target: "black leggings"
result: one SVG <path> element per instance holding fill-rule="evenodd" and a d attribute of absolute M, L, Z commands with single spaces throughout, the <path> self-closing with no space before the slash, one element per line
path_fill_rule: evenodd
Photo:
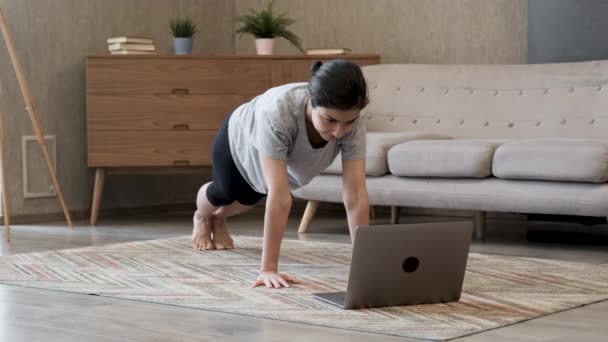
<path fill-rule="evenodd" d="M 223 206 L 228 205 L 236 201 L 241 204 L 250 206 L 254 205 L 267 195 L 256 192 L 247 182 L 243 177 L 235 164 L 231 154 L 230 149 L 228 130 L 230 115 L 229 115 L 218 132 L 214 140 L 212 150 L 212 165 L 213 181 L 206 190 L 206 196 L 210 203 L 215 206 Z"/>

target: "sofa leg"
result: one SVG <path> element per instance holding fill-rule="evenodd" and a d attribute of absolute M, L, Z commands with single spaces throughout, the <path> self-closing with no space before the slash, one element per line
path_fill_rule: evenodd
<path fill-rule="evenodd" d="M 370 206 L 370 218 L 371 220 L 375 220 L 376 218 L 376 206 Z"/>
<path fill-rule="evenodd" d="M 398 206 L 391 206 L 391 224 L 397 224 L 399 223 L 400 215 L 400 207 Z"/>
<path fill-rule="evenodd" d="M 312 201 L 312 200 L 307 202 L 307 205 L 299 226 L 298 233 L 306 233 L 314 216 L 317 209 L 320 203 L 317 201 Z"/>
<path fill-rule="evenodd" d="M 477 211 L 474 215 L 474 221 L 475 237 L 479 240 L 483 240 L 485 239 L 486 231 L 486 212 L 482 211 Z"/>

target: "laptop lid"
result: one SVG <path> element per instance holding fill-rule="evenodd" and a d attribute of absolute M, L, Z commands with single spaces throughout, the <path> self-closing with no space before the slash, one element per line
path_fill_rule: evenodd
<path fill-rule="evenodd" d="M 348 309 L 447 302 L 457 301 L 461 294 L 471 238 L 473 233 L 473 226 L 471 222 L 442 222 L 433 223 L 363 226 L 356 229 L 351 266 L 344 308 Z"/>

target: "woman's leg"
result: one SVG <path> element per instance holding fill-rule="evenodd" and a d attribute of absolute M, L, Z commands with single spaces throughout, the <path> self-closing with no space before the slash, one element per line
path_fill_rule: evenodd
<path fill-rule="evenodd" d="M 207 183 L 201 187 L 198 192 L 196 202 L 197 209 L 194 214 L 193 221 L 194 226 L 192 236 L 192 243 L 195 250 L 211 250 L 216 248 L 214 244 L 211 236 L 213 229 L 213 213 L 219 209 L 219 207 L 215 206 L 209 202 L 206 193 L 208 186 L 212 183 Z"/>
<path fill-rule="evenodd" d="M 229 115 L 215 137 L 212 148 L 213 181 L 202 186 L 197 195 L 197 209 L 194 215 L 193 245 L 196 250 L 219 249 L 234 249 L 234 244 L 226 225 L 226 218 L 245 211 L 265 196 L 254 191 L 241 174 L 235 163 L 231 154 L 228 133 Z"/>
<path fill-rule="evenodd" d="M 226 222 L 226 218 L 232 216 L 239 214 L 251 208 L 253 206 L 240 204 L 240 203 L 236 201 L 228 205 L 223 206 L 213 213 L 213 242 L 216 249 L 230 249 L 234 248 L 234 244 L 227 227 Z"/>
<path fill-rule="evenodd" d="M 244 205 L 236 201 L 228 205 L 218 207 L 210 203 L 206 192 L 211 182 L 202 186 L 198 193 L 196 202 L 197 208 L 193 220 L 194 225 L 192 239 L 193 247 L 197 250 L 228 249 L 234 248 L 234 244 L 227 227 L 225 218 L 236 215 L 250 209 L 253 205 Z"/>

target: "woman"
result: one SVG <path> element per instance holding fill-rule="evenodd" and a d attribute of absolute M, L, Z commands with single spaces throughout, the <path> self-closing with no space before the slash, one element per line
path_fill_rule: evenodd
<path fill-rule="evenodd" d="M 289 283 L 299 283 L 297 278 L 278 272 L 279 251 L 292 202 L 291 191 L 305 185 L 330 165 L 337 155 L 341 153 L 343 164 L 343 197 L 352 239 L 355 227 L 369 224 L 369 202 L 365 179 L 365 125 L 359 113 L 369 103 L 366 83 L 360 68 L 354 63 L 344 60 L 333 60 L 325 63 L 316 62 L 311 69 L 311 77 L 309 83 L 294 83 L 273 88 L 236 109 L 226 121 L 216 136 L 213 146 L 213 181 L 202 186 L 198 193 L 192 240 L 195 250 L 230 249 L 235 247 L 226 225 L 226 218 L 245 211 L 266 196 L 262 260 L 260 273 L 253 286 L 265 285 L 270 288 L 289 287 Z"/>

